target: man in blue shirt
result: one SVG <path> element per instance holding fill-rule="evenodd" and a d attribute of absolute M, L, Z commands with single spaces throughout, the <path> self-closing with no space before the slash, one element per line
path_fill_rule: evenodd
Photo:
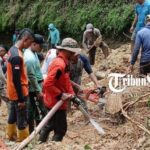
<path fill-rule="evenodd" d="M 132 56 L 130 68 L 131 73 L 133 71 L 133 67 L 137 59 L 138 53 L 139 55 L 140 48 L 142 48 L 141 52 L 140 67 L 140 73 L 146 75 L 148 74 L 146 73 L 150 73 L 150 40 L 149 42 L 150 38 L 150 15 L 147 15 L 146 20 L 146 26 L 141 29 L 137 34 L 135 43 L 134 50 Z"/>
<path fill-rule="evenodd" d="M 81 79 L 83 71 L 83 69 L 87 72 L 90 78 L 94 83 L 96 87 L 99 87 L 99 84 L 96 77 L 93 72 L 90 62 L 87 56 L 83 54 L 75 54 L 75 55 L 72 59 L 71 63 L 70 64 L 70 76 L 71 80 L 79 85 L 81 84 Z"/>
<path fill-rule="evenodd" d="M 83 54 L 79 53 L 76 53 L 72 58 L 69 68 L 70 66 L 70 78 L 72 82 L 73 88 L 75 93 L 78 95 L 80 91 L 82 94 L 82 89 L 80 85 L 81 85 L 81 79 L 83 71 L 83 68 L 89 76 L 91 80 L 92 80 L 96 87 L 96 88 L 100 87 L 100 86 L 96 77 L 94 73 L 93 72 L 90 62 L 87 56 Z M 82 99 L 81 99 L 83 104 L 87 111 L 87 106 L 86 101 L 85 101 Z M 69 102 L 68 105 L 68 112 L 70 111 L 71 107 L 71 102 Z"/>
<path fill-rule="evenodd" d="M 50 23 L 52 24 L 49 24 L 48 28 L 49 32 L 48 40 L 47 41 L 51 44 L 51 48 L 55 48 L 55 46 L 57 46 L 59 44 L 60 40 L 60 34 L 58 30 L 54 25 L 55 24 Z"/>
<path fill-rule="evenodd" d="M 131 43 L 131 54 L 133 51 L 134 45 L 135 43 L 136 35 L 139 30 L 141 30 L 141 28 L 145 26 L 145 18 L 149 13 L 150 15 L 150 0 L 136 0 L 137 2 L 137 3 L 135 7 L 135 16 L 134 20 L 130 29 L 131 34 L 132 32 Z"/>

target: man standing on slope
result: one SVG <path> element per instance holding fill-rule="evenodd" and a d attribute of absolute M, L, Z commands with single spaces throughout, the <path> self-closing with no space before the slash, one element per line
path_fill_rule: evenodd
<path fill-rule="evenodd" d="M 131 41 L 131 54 L 132 54 L 135 42 L 136 36 L 138 31 L 145 26 L 145 18 L 149 13 L 150 15 L 150 0 L 136 0 L 137 3 L 135 7 L 135 15 L 134 20 L 130 29 L 131 34 L 132 32 Z"/>
<path fill-rule="evenodd" d="M 18 37 L 18 40 L 14 46 L 10 48 L 9 52 L 8 53 L 7 74 L 7 91 L 8 97 L 10 101 L 10 108 L 8 117 L 7 132 L 7 133 L 9 140 L 16 140 L 19 142 L 23 141 L 29 135 L 29 131 L 27 127 L 27 113 L 26 104 L 28 97 L 28 80 L 26 71 L 26 67 L 24 62 L 22 50 L 29 47 L 34 40 L 34 36 L 33 32 L 30 29 L 26 28 L 28 29 L 23 29 L 20 33 Z"/>
<path fill-rule="evenodd" d="M 35 39 L 34 41 L 29 48 L 25 50 L 24 54 L 24 58 L 27 69 L 27 73 L 29 82 L 29 99 L 27 103 L 28 113 L 28 117 L 29 131 L 31 134 L 34 129 L 34 124 L 38 125 L 39 124 L 41 120 L 46 114 L 47 113 L 45 107 L 43 103 L 42 96 L 42 86 L 43 78 L 40 67 L 40 63 L 38 58 L 37 53 L 41 51 L 44 43 L 44 39 L 41 35 L 37 34 L 35 34 Z"/>
<path fill-rule="evenodd" d="M 69 75 L 69 62 L 72 56 L 79 50 L 77 42 L 74 39 L 70 38 L 65 38 L 62 42 L 61 46 L 59 46 L 55 47 L 59 50 L 58 56 L 54 59 L 49 67 L 48 73 L 46 78 L 44 82 L 44 101 L 46 106 L 50 111 L 54 105 L 60 100 L 67 100 L 71 99 L 74 94 Z M 54 131 L 54 135 L 52 139 L 54 141 L 62 141 L 62 140 L 66 133 L 67 129 L 66 111 L 67 107 L 67 101 L 65 101 L 63 105 L 60 108 L 49 121 L 41 131 L 39 140 L 42 142 L 46 142 L 48 136 L 51 131 Z"/>
<path fill-rule="evenodd" d="M 141 50 L 140 67 L 140 74 L 148 75 L 146 74 L 150 73 L 150 15 L 147 15 L 146 20 L 146 26 L 141 29 L 137 34 L 135 43 L 134 50 L 132 55 L 131 64 L 129 68 L 131 73 L 133 71 L 133 67 L 137 59 L 140 49 L 141 48 L 142 48 Z"/>
<path fill-rule="evenodd" d="M 53 25 L 52 23 L 48 25 L 49 34 L 48 39 L 47 41 L 51 44 L 51 48 L 54 48 L 59 44 L 60 40 L 60 34 L 58 30 L 54 25 L 54 23 Z"/>

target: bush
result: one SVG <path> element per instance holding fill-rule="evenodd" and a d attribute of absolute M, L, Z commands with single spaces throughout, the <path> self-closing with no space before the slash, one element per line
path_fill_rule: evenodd
<path fill-rule="evenodd" d="M 75 38 L 81 41 L 83 32 L 87 23 L 91 22 L 96 27 L 100 29 L 104 36 L 109 37 L 120 37 L 123 31 L 127 31 L 129 28 L 133 19 L 133 2 L 127 3 L 127 1 L 119 0 L 104 0 L 106 1 L 100 0 L 60 0 L 56 1 L 52 0 L 48 0 L 44 1 L 40 0 L 31 1 L 27 0 L 24 2 L 20 1 L 22 0 L 18 0 L 12 3 L 8 2 L 3 2 L 0 7 L 0 14 L 1 12 L 0 21 L 0 33 L 7 30 L 12 31 L 16 28 L 20 28 L 29 27 L 35 30 L 36 32 L 39 31 L 44 32 L 47 36 L 47 27 L 49 23 L 53 23 L 57 26 L 61 33 L 61 36 L 64 37 L 70 36 Z"/>

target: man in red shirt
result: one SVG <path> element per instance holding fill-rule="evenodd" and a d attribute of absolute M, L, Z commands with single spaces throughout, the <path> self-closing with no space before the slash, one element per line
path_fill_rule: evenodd
<path fill-rule="evenodd" d="M 55 47 L 59 50 L 59 54 L 58 55 L 53 61 L 49 67 L 47 76 L 44 82 L 44 87 L 43 85 L 44 91 L 44 102 L 46 106 L 49 110 L 61 99 L 62 100 L 67 100 L 71 99 L 72 95 L 74 95 L 74 92 L 70 81 L 69 72 L 69 67 L 68 67 L 70 59 L 72 58 L 75 53 L 79 50 L 77 42 L 74 39 L 70 38 L 65 38 L 62 42 L 61 46 L 59 46 Z M 65 101 L 63 105 L 60 108 L 49 121 L 45 127 L 41 131 L 39 140 L 42 142 L 46 142 L 47 139 L 50 132 L 50 131 L 54 131 L 54 135 L 52 139 L 54 141 L 62 141 L 63 138 L 67 130 L 66 110 L 67 108 L 67 101 Z"/>

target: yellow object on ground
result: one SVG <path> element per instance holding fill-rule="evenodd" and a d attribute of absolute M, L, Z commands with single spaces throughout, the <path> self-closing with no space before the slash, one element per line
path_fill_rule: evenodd
<path fill-rule="evenodd" d="M 29 136 L 29 130 L 27 126 L 25 129 L 21 130 L 18 129 L 17 132 L 17 141 L 20 142 L 21 142 Z"/>
<path fill-rule="evenodd" d="M 7 127 L 7 132 L 6 130 L 8 138 L 8 139 L 12 141 L 16 140 L 17 136 L 16 124 L 8 124 Z"/>

